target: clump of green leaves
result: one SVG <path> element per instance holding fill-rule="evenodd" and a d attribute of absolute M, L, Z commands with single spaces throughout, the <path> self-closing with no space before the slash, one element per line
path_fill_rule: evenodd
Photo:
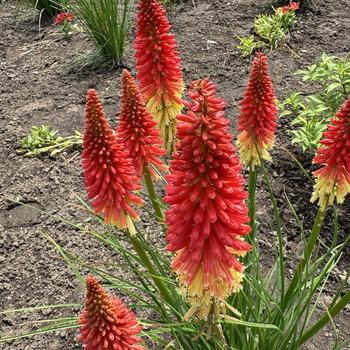
<path fill-rule="evenodd" d="M 300 145 L 304 152 L 307 150 L 315 151 L 319 147 L 322 134 L 325 130 L 331 118 L 345 100 L 350 92 L 350 56 L 346 58 L 340 58 L 323 54 L 318 62 L 310 66 L 305 70 L 299 70 L 294 73 L 303 76 L 304 82 L 313 82 L 317 84 L 318 88 L 316 93 L 304 96 L 301 92 L 294 92 L 280 104 L 281 116 L 296 115 L 290 124 L 298 127 L 290 132 L 294 135 L 292 142 Z"/>
<path fill-rule="evenodd" d="M 251 36 L 243 37 L 238 37 L 239 41 L 240 39 L 240 43 L 237 47 L 241 52 L 242 57 L 247 57 L 251 56 L 253 52 L 266 46 L 265 42 L 259 41 L 255 41 L 255 39 L 254 35 L 249 35 Z"/>
<path fill-rule="evenodd" d="M 43 125 L 39 127 L 33 125 L 29 132 L 25 137 L 21 139 L 20 144 L 18 151 L 26 156 L 35 156 L 44 153 L 48 153 L 53 156 L 65 150 L 66 149 L 75 145 L 82 145 L 82 134 L 76 130 L 74 135 L 63 137 L 58 135 L 58 130 L 55 130 L 47 126 Z"/>
<path fill-rule="evenodd" d="M 240 44 L 236 47 L 240 50 L 243 57 L 248 57 L 257 49 L 269 46 L 270 50 L 276 48 L 286 39 L 289 32 L 289 28 L 296 22 L 295 10 L 298 8 L 281 7 L 276 9 L 273 15 L 269 15 L 263 14 L 254 19 L 254 30 L 260 40 L 253 35 L 245 37 L 238 37 Z"/>
<path fill-rule="evenodd" d="M 271 49 L 278 47 L 282 41 L 286 39 L 290 28 L 296 21 L 296 16 L 294 11 L 290 11 L 282 12 L 281 10 L 277 9 L 273 15 L 269 15 L 263 14 L 257 17 L 254 22 L 254 27 L 257 34 L 263 39 L 267 41 Z"/>

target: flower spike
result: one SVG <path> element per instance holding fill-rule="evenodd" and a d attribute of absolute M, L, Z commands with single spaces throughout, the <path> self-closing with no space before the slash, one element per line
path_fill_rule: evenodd
<path fill-rule="evenodd" d="M 202 319 L 207 319 L 209 315 L 217 316 L 224 311 L 224 301 L 230 294 L 239 290 L 242 282 L 244 265 L 236 258 L 244 255 L 252 247 L 241 238 L 250 232 L 248 212 L 245 201 L 247 194 L 243 188 L 244 180 L 240 172 L 242 166 L 236 154 L 228 128 L 229 121 L 224 116 L 225 100 L 216 97 L 216 86 L 207 79 L 193 81 L 188 94 L 192 101 L 187 106 L 189 112 L 185 115 L 178 115 L 177 135 L 178 141 L 170 167 L 170 174 L 166 176 L 168 181 L 165 200 L 170 206 L 166 213 L 168 250 L 176 253 L 172 266 L 178 276 L 181 287 L 187 296 L 192 306 L 185 317 L 188 318 L 195 314 Z"/>
<path fill-rule="evenodd" d="M 132 192 L 140 189 L 140 184 L 136 176 L 135 171 L 130 159 L 127 158 L 127 153 L 122 149 L 122 145 L 117 143 L 117 139 L 109 125 L 103 111 L 102 106 L 95 90 L 90 89 L 87 94 L 86 104 L 85 129 L 83 143 L 82 162 L 85 184 L 91 204 L 94 209 L 96 214 L 100 213 L 104 215 L 104 220 L 106 224 L 112 224 L 125 229 L 128 225 L 128 216 L 134 219 L 139 219 L 137 214 L 130 204 L 138 205 L 142 205 L 142 200 Z"/>
<path fill-rule="evenodd" d="M 239 134 L 237 138 L 237 145 L 239 149 L 241 161 L 246 164 L 251 163 L 253 170 L 260 162 L 259 154 L 262 159 L 267 160 L 271 160 L 268 150 L 274 145 L 276 125 L 277 111 L 274 92 L 272 82 L 268 70 L 267 57 L 257 52 L 254 59 L 249 79 L 248 85 L 245 91 L 241 106 L 238 127 Z"/>
<path fill-rule="evenodd" d="M 183 107 L 181 97 L 184 87 L 181 64 L 174 35 L 170 33 L 170 25 L 164 9 L 157 0 L 140 0 L 138 5 L 136 37 L 135 42 L 135 53 L 137 72 L 137 78 L 140 84 L 140 90 L 150 112 L 157 121 L 163 141 L 163 145 L 167 148 L 168 152 L 172 152 L 176 128 L 176 117 L 181 111 Z"/>
<path fill-rule="evenodd" d="M 322 211 L 325 211 L 328 205 L 333 205 L 335 198 L 338 204 L 344 201 L 346 194 L 350 193 L 350 94 L 348 98 L 334 117 L 323 134 L 323 138 L 312 163 L 323 166 L 313 173 L 316 178 L 316 182 L 314 186 L 314 191 L 310 202 L 315 202 L 318 198 L 318 203 Z"/>
<path fill-rule="evenodd" d="M 147 110 L 138 88 L 132 76 L 129 71 L 123 69 L 122 78 L 122 83 L 123 89 L 121 101 L 121 110 L 119 120 L 119 125 L 117 131 L 117 135 L 134 164 L 137 175 L 141 180 L 144 166 L 147 167 L 151 175 L 156 178 L 159 177 L 154 169 L 165 171 L 168 167 L 158 158 L 167 152 L 160 147 L 162 142 L 160 136 L 159 131 L 156 127 L 157 124 Z"/>
<path fill-rule="evenodd" d="M 114 296 L 109 296 L 106 292 L 94 277 L 90 276 L 86 278 L 87 293 L 86 291 L 85 307 L 80 316 L 80 339 L 84 345 L 84 350 L 146 350 L 141 344 L 142 340 L 138 335 L 142 328 L 133 312 L 119 299 Z"/>

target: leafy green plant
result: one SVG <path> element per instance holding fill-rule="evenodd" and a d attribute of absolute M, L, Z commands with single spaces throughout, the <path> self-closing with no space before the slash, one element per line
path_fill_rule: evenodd
<path fill-rule="evenodd" d="M 58 131 L 54 130 L 49 127 L 43 125 L 39 127 L 34 126 L 30 129 L 29 133 L 21 140 L 20 145 L 18 152 L 23 154 L 26 156 L 35 156 L 44 153 L 48 153 L 53 156 L 75 145 L 81 145 L 82 141 L 82 134 L 75 130 L 75 134 L 70 136 L 62 137 L 58 135 Z"/>
<path fill-rule="evenodd" d="M 325 130 L 328 123 L 331 118 L 350 93 L 350 57 L 344 58 L 340 58 L 323 54 L 319 61 L 309 67 L 305 70 L 299 70 L 294 73 L 303 76 L 303 81 L 317 83 L 318 87 L 316 93 L 304 96 L 301 92 L 294 92 L 280 104 L 281 116 L 296 115 L 291 124 L 297 129 L 289 131 L 294 135 L 292 142 L 300 145 L 303 151 L 310 150 L 314 152 L 319 145 L 322 134 Z"/>
<path fill-rule="evenodd" d="M 271 49 L 276 48 L 286 39 L 289 29 L 296 21 L 296 16 L 294 11 L 288 11 L 284 12 L 277 9 L 273 15 L 269 15 L 263 14 L 257 17 L 254 21 L 254 27 L 257 34 L 264 40 L 268 43 Z"/>
<path fill-rule="evenodd" d="M 241 52 L 242 57 L 247 57 L 251 56 L 253 52 L 266 46 L 265 42 L 259 41 L 255 41 L 255 39 L 254 35 L 249 35 L 251 36 L 243 37 L 237 37 L 240 41 L 240 43 L 237 47 Z"/>
<path fill-rule="evenodd" d="M 83 26 L 85 30 L 95 44 L 99 55 L 106 61 L 112 61 L 121 66 L 127 44 L 127 37 L 129 25 L 129 14 L 133 1 L 131 0 L 102 0 L 98 1 L 92 0 L 78 0 L 70 2 L 67 6 L 74 13 Z"/>
<path fill-rule="evenodd" d="M 270 50 L 278 47 L 287 37 L 290 28 L 296 21 L 295 9 L 296 11 L 299 7 L 299 3 L 292 2 L 287 6 L 281 7 L 274 10 L 274 14 L 270 15 L 263 14 L 254 19 L 254 29 L 257 35 L 262 40 L 256 40 L 256 36 L 252 35 L 245 37 L 238 37 L 241 43 L 236 47 L 240 50 L 243 57 L 247 57 L 257 50 L 269 46 Z"/>

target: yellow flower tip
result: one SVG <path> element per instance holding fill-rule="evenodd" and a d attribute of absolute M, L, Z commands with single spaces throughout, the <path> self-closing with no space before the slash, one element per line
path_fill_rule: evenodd
<path fill-rule="evenodd" d="M 314 190 L 310 201 L 313 203 L 318 199 L 318 204 L 321 210 L 325 211 L 327 207 L 333 205 L 335 201 L 339 204 L 343 203 L 347 194 L 350 193 L 350 183 L 344 178 L 340 179 L 340 180 L 331 176 L 332 174 L 328 176 L 317 176 L 315 181 Z"/>
<path fill-rule="evenodd" d="M 126 217 L 126 225 L 131 236 L 135 236 L 136 234 L 136 229 L 134 225 L 133 220 L 128 214 Z"/>
<path fill-rule="evenodd" d="M 225 299 L 233 293 L 237 292 L 241 289 L 244 275 L 232 268 L 230 269 L 231 277 L 231 283 L 223 278 L 210 279 L 206 285 L 205 278 L 202 267 L 200 267 L 190 284 L 187 283 L 187 275 L 183 273 L 179 273 L 179 278 L 181 294 L 185 295 L 191 305 L 191 307 L 185 315 L 183 319 L 188 320 L 194 317 L 197 317 L 202 320 L 207 320 L 212 310 L 215 310 L 215 320 L 216 320 L 226 313 L 226 309 L 227 305 Z"/>
<path fill-rule="evenodd" d="M 266 143 L 258 144 L 256 145 L 252 139 L 247 131 L 243 131 L 238 135 L 236 144 L 239 150 L 241 162 L 246 165 L 251 164 L 252 170 L 254 170 L 256 166 L 261 166 L 261 161 L 260 159 L 268 161 L 273 161 L 268 151 L 273 147 L 274 143 L 274 138 L 269 139 Z"/>
<path fill-rule="evenodd" d="M 180 114 L 183 108 L 183 104 L 176 102 L 181 99 L 181 94 L 176 92 L 176 97 L 177 101 L 170 98 L 165 103 L 163 97 L 157 95 L 151 98 L 147 104 L 147 109 L 153 116 L 158 125 L 163 142 L 163 148 L 164 146 L 169 154 L 174 148 L 174 142 L 176 131 L 177 115 Z"/>

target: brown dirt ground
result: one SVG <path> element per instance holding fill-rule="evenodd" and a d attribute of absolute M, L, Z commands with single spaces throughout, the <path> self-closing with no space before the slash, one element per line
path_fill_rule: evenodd
<path fill-rule="evenodd" d="M 26 207 L 14 205 L 8 198 L 22 201 L 52 214 L 59 214 L 72 221 L 87 223 L 87 217 L 74 205 L 77 201 L 74 193 L 85 196 L 80 163 L 79 150 L 73 150 L 53 159 L 47 157 L 25 158 L 16 154 L 19 142 L 31 126 L 44 124 L 56 127 L 62 135 L 72 134 L 75 129 L 82 131 L 85 93 L 90 86 L 97 89 L 107 113 L 115 126 L 120 91 L 120 71 L 112 68 L 103 69 L 79 68 L 73 62 L 83 54 L 91 52 L 92 45 L 81 32 L 65 39 L 49 22 L 43 22 L 39 33 L 38 20 L 30 10 L 19 9 L 9 1 L 0 6 L 0 163 L 0 209 L 0 310 L 45 304 L 78 302 L 82 299 L 83 291 L 72 273 L 50 243 L 41 235 L 48 232 L 65 248 L 101 265 L 107 264 L 114 256 L 95 241 L 81 235 L 66 225 Z M 227 111 L 234 127 L 237 115 L 235 105 L 241 98 L 250 67 L 250 60 L 239 57 L 236 37 L 249 34 L 254 16 L 267 10 L 266 3 L 251 0 L 197 1 L 195 9 L 190 1 L 183 1 L 174 7 L 171 18 L 181 52 L 186 83 L 201 77 L 211 77 L 218 85 L 218 93 L 227 100 L 229 106 Z M 282 98 L 290 91 L 306 88 L 292 72 L 310 64 L 324 52 L 342 56 L 349 54 L 350 0 L 314 0 L 313 10 L 301 14 L 289 44 L 289 48 L 283 47 L 270 54 L 271 73 L 278 97 Z M 303 156 L 297 148 L 291 147 L 287 133 L 288 120 L 281 121 L 276 147 L 273 153 L 274 162 L 270 167 L 276 194 L 287 192 L 306 226 L 310 227 L 315 210 L 309 203 L 310 188 L 301 173 L 281 147 L 286 146 L 300 158 L 303 164 L 310 168 L 310 157 Z M 3 350 L 80 349 L 75 330 L 44 335 L 0 345 Z M 297 225 L 290 217 L 290 213 L 281 194 L 278 201 L 282 207 L 282 218 L 286 224 L 284 233 L 288 250 L 294 254 L 298 241 Z M 0 336 L 12 334 L 19 323 L 31 321 L 35 316 L 22 313 L 18 316 L 0 315 Z M 326 329 L 304 349 L 332 350 L 333 339 L 331 329 Z M 274 241 L 268 225 L 261 224 L 260 240 L 267 265 L 273 250 Z M 341 340 L 350 335 L 350 313 L 348 309 L 335 320 Z M 340 210 L 341 238 L 350 232 L 349 214 L 350 204 L 349 198 Z M 260 190 L 258 198 L 258 215 L 263 223 L 271 214 L 264 204 L 267 199 L 266 191 Z M 151 233 L 152 238 L 157 240 L 157 234 L 146 216 L 143 224 Z M 344 256 L 338 271 L 340 273 L 349 266 L 349 252 Z M 44 319 L 59 315 L 55 310 L 38 313 Z M 331 226 L 328 221 L 322 234 L 326 240 L 330 236 Z M 131 49 L 125 62 L 129 67 L 133 66 Z M 329 296 L 332 292 L 332 286 L 328 286 Z"/>

